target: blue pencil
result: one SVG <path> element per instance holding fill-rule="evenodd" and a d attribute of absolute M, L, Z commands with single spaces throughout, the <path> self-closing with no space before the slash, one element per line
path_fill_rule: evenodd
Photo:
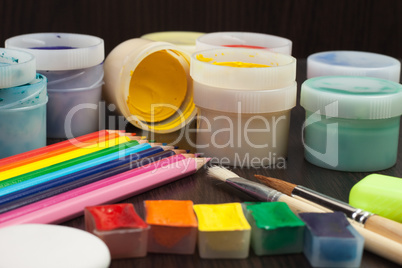
<path fill-rule="evenodd" d="M 42 200 L 56 195 L 62 193 L 81 187 L 86 185 L 130 170 L 139 167 L 159 160 L 174 155 L 176 152 L 169 150 L 167 151 L 163 151 L 153 155 L 133 161 L 127 163 L 110 169 L 105 170 L 59 186 L 51 188 L 41 192 L 4 204 L 0 206 L 0 214 Z"/>

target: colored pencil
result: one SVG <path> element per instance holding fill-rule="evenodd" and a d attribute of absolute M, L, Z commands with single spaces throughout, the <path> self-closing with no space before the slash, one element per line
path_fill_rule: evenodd
<path fill-rule="evenodd" d="M 68 145 L 58 149 L 50 150 L 48 152 L 40 154 L 25 158 L 20 158 L 20 159 L 4 165 L 0 166 L 0 172 L 10 169 L 18 167 L 34 162 L 65 153 L 81 148 L 89 146 L 92 146 L 96 144 L 112 138 L 120 137 L 118 133 L 111 133 L 105 135 L 88 140 L 84 142 L 76 143 Z"/>
<path fill-rule="evenodd" d="M 123 137 L 114 138 L 82 148 L 77 149 L 70 152 L 65 153 L 48 158 L 11 169 L 1 172 L 0 173 L 0 181 L 4 180 L 23 174 L 46 167 L 52 165 L 71 159 L 101 150 L 112 146 L 130 141 L 130 139 L 126 136 L 121 136 Z"/>
<path fill-rule="evenodd" d="M 274 178 L 258 175 L 254 176 L 262 183 L 272 188 L 282 192 L 297 199 L 306 200 L 310 201 L 313 206 L 317 206 L 325 210 L 325 209 L 342 212 L 349 218 L 363 225 L 366 229 L 370 230 L 395 241 L 402 244 L 402 224 L 368 212 L 353 207 L 348 204 L 335 199 L 302 186 L 294 184 Z"/>
<path fill-rule="evenodd" d="M 101 137 L 111 132 L 105 130 L 101 130 L 91 133 L 75 138 L 70 139 L 60 142 L 43 147 L 29 151 L 15 155 L 1 159 L 0 160 L 0 166 L 6 165 L 7 164 L 34 156 L 44 154 L 50 151 L 59 149 L 64 147 L 73 145 L 78 143 L 85 142 L 91 139 Z"/>
<path fill-rule="evenodd" d="M 25 223 L 59 223 L 82 214 L 85 207 L 118 201 L 184 177 L 194 173 L 206 163 L 209 159 L 192 158 L 187 158 L 181 155 L 176 155 L 135 169 L 76 189 L 17 209 L 0 215 L 0 227 Z"/>
<path fill-rule="evenodd" d="M 111 169 L 137 160 L 163 151 L 163 149 L 159 147 L 152 147 L 136 153 L 131 154 L 125 157 L 112 160 L 103 164 L 102 164 L 87 168 L 86 169 L 52 179 L 52 180 L 37 184 L 5 195 L 1 197 L 0 202 L 0 206 L 10 202 L 36 194 L 40 193 L 58 186 L 74 181 Z"/>
<path fill-rule="evenodd" d="M 138 145 L 137 141 L 133 141 L 123 147 L 119 145 L 96 152 L 92 154 L 77 158 L 42 169 L 35 172 L 42 174 L 38 176 L 32 176 L 32 174 L 26 174 L 27 178 L 23 176 L 15 177 L 6 182 L 12 181 L 13 184 L 0 189 L 0 196 L 2 196 L 42 183 L 46 182 L 65 175 L 80 171 L 93 166 L 106 163 L 106 162 L 127 156 L 127 155 L 147 149 L 151 147 L 149 144 L 142 144 Z"/>
<path fill-rule="evenodd" d="M 77 179 L 75 175 L 74 180 L 71 180 L 70 176 L 65 176 L 54 180 L 49 183 L 41 184 L 48 188 L 27 196 L 23 198 L 16 199 L 15 201 L 9 202 L 0 206 L 0 214 L 25 206 L 56 195 L 70 191 L 101 180 L 139 167 L 171 156 L 175 154 L 174 151 L 163 151 L 163 150 L 159 152 L 150 156 L 128 162 L 128 163 L 94 173 L 90 175 L 81 177 Z M 50 185 L 56 181 L 60 181 L 59 179 L 63 180 L 64 183 L 56 186 Z M 80 172 L 78 172 L 78 175 L 81 175 Z"/>
<path fill-rule="evenodd" d="M 277 201 L 286 203 L 292 211 L 296 214 L 304 212 L 327 212 L 319 208 L 310 204 L 286 195 L 276 190 L 262 184 L 245 179 L 240 177 L 236 174 L 222 167 L 215 166 L 208 169 L 208 173 L 210 176 L 224 182 L 241 191 L 259 200 L 272 202 Z M 354 221 L 349 219 L 350 224 L 365 238 L 365 249 L 371 252 L 396 263 L 402 266 L 402 244 L 375 233 L 362 227 Z"/>

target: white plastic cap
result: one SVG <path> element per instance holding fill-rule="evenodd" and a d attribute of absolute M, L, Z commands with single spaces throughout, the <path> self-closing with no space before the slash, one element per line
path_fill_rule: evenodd
<path fill-rule="evenodd" d="M 35 33 L 31 34 L 21 35 L 10 38 L 5 41 L 5 46 L 8 48 L 12 48 L 24 50 L 33 54 L 36 58 L 36 66 L 37 70 L 46 71 L 50 71 L 67 70 L 89 68 L 99 64 L 103 62 L 105 56 L 103 39 L 93 36 L 80 34 L 64 33 Z"/>
<path fill-rule="evenodd" d="M 341 75 L 362 76 L 375 77 L 390 80 L 396 82 L 400 82 L 401 63 L 396 59 L 385 55 L 368 52 L 354 51 L 327 51 L 310 55 L 307 59 L 307 77 L 310 78 L 320 76 Z"/>
<path fill-rule="evenodd" d="M 35 57 L 31 54 L 26 52 L 12 49 L 8 49 L 0 48 L 0 88 L 6 88 L 23 85 L 35 79 L 36 75 L 36 61 Z"/>
<path fill-rule="evenodd" d="M 289 55 L 281 54 L 265 50 L 248 49 L 240 48 L 218 48 L 209 50 L 199 51 L 192 54 L 190 68 L 190 74 L 193 79 L 201 84 L 228 89 L 247 90 L 262 90 L 282 88 L 293 84 L 296 76 L 296 59 Z M 271 67 L 247 68 L 242 68 L 217 65 L 212 64 L 212 62 L 241 62 L 268 65 Z M 196 58 L 200 55 L 205 58 L 210 58 L 214 61 L 207 62 Z"/>
<path fill-rule="evenodd" d="M 146 34 L 142 36 L 141 37 L 141 38 L 151 40 L 153 41 L 166 42 L 173 44 L 178 47 L 190 53 L 191 53 L 195 52 L 196 40 L 199 36 L 203 35 L 204 33 L 199 32 L 183 31 L 168 31 L 164 32 L 155 32 Z"/>
<path fill-rule="evenodd" d="M 292 41 L 288 39 L 278 36 L 260 33 L 244 32 L 213 32 L 215 33 L 210 33 L 200 36 L 196 41 L 196 51 L 199 51 L 213 48 L 229 46 L 242 46 L 246 47 L 249 46 L 249 48 L 254 47 L 266 49 L 275 52 L 291 55 L 292 49 Z"/>
<path fill-rule="evenodd" d="M 194 81 L 194 102 L 197 107 L 218 111 L 232 113 L 245 113 L 250 114 L 279 112 L 289 110 L 296 105 L 297 89 L 297 85 L 295 81 L 289 87 L 267 90 L 236 90 L 224 89 L 201 85 Z"/>
<path fill-rule="evenodd" d="M 305 81 L 301 86 L 301 93 L 300 104 L 306 110 L 328 116 L 333 117 L 352 119 L 381 119 L 394 117 L 402 115 L 402 85 L 388 80 L 369 77 L 343 76 L 323 76 L 321 77 L 311 78 Z M 330 104 L 336 104 L 334 107 Z"/>

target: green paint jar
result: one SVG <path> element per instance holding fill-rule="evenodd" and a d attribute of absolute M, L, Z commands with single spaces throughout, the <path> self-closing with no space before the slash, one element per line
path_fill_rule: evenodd
<path fill-rule="evenodd" d="M 306 80 L 301 87 L 301 95 L 300 104 L 306 111 L 306 118 L 303 128 L 303 139 L 306 160 L 318 166 L 335 170 L 357 172 L 368 172 L 386 169 L 393 166 L 396 162 L 399 136 L 400 118 L 402 111 L 402 86 L 397 83 L 383 79 L 368 77 L 346 76 L 323 76 Z"/>

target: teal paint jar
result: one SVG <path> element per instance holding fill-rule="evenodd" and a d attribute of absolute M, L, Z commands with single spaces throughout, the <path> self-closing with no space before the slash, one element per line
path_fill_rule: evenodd
<path fill-rule="evenodd" d="M 45 76 L 37 74 L 36 79 L 24 85 L 8 88 L 0 88 L 0 158 L 6 157 L 21 153 L 41 147 L 46 146 L 46 105 L 48 101 L 47 90 L 47 80 Z"/>
<path fill-rule="evenodd" d="M 382 170 L 392 167 L 396 162 L 398 146 L 400 119 L 402 112 L 402 85 L 385 79 L 368 77 L 348 76 L 323 76 L 306 80 L 301 87 L 301 95 L 300 104 L 306 111 L 306 118 L 303 128 L 303 140 L 306 160 L 313 164 L 325 168 L 342 171 L 361 172 L 368 172 Z"/>

